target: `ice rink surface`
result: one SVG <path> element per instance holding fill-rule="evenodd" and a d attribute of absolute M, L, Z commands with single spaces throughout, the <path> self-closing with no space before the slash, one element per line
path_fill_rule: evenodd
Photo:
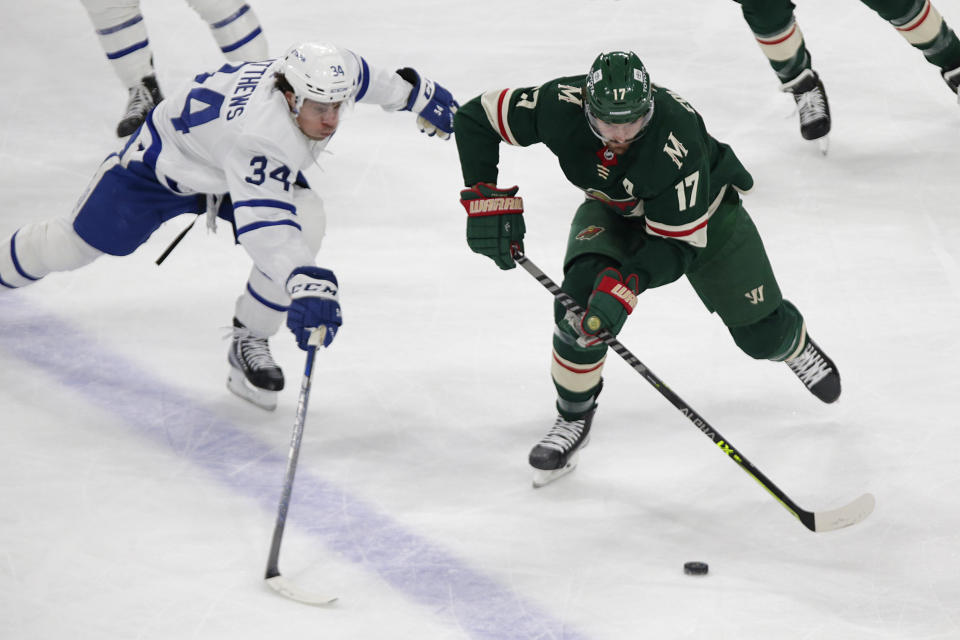
<path fill-rule="evenodd" d="M 288 380 L 276 413 L 263 412 L 226 392 L 226 331 L 249 264 L 224 228 L 214 236 L 197 227 L 160 269 L 152 262 L 190 218 L 172 220 L 132 257 L 105 260 L 0 297 L 0 639 L 255 639 L 267 637 L 343 639 L 937 639 L 960 638 L 959 362 L 960 358 L 960 109 L 935 70 L 888 25 L 859 2 L 799 1 L 798 17 L 829 95 L 835 123 L 828 157 L 798 136 L 796 117 L 733 2 L 600 0 L 536 2 L 253 2 L 275 56 L 294 41 L 332 39 L 387 67 L 413 66 L 464 101 L 489 88 L 536 85 L 558 76 L 584 72 L 600 50 L 635 49 L 656 82 L 677 91 L 701 112 L 714 136 L 731 144 L 757 181 L 745 202 L 764 238 L 780 283 L 843 374 L 843 397 L 828 407 L 810 396 L 784 366 L 745 358 L 684 281 L 646 293 L 620 340 L 806 510 L 834 509 L 868 490 L 877 496 L 877 511 L 861 525 L 833 533 L 811 534 L 613 353 L 591 442 L 574 474 L 534 491 L 525 457 L 555 416 L 549 370 L 552 299 L 526 272 L 503 272 L 465 246 L 456 147 L 418 134 L 411 116 L 358 105 L 309 177 L 328 210 L 328 235 L 318 261 L 339 275 L 345 324 L 333 347 L 320 353 L 280 569 L 299 585 L 339 595 L 336 606 L 320 610 L 279 598 L 262 583 L 305 357 L 285 330 L 271 341 Z M 4 2 L 0 47 L 5 79 L 0 106 L 0 234 L 69 211 L 102 158 L 119 146 L 113 132 L 126 98 L 78 1 Z M 581 198 L 544 148 L 503 149 L 500 183 L 519 184 L 526 201 L 527 255 L 558 279 L 568 223 Z M 184 1 L 143 1 L 161 83 L 168 89 L 223 61 L 205 25 Z M 951 25 L 960 27 L 960 1 L 936 3 Z M 682 574 L 688 559 L 710 563 L 706 578 Z"/>

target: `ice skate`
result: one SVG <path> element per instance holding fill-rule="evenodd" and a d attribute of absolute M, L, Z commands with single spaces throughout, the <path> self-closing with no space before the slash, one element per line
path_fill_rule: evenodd
<path fill-rule="evenodd" d="M 264 409 L 273 411 L 276 407 L 278 392 L 284 388 L 284 379 L 282 371 L 272 358 L 267 339 L 255 337 L 234 317 L 234 330 L 228 356 L 230 367 L 227 384 L 228 388 L 237 395 Z"/>
<path fill-rule="evenodd" d="M 539 488 L 571 472 L 577 465 L 580 450 L 588 444 L 591 424 L 596 409 L 596 405 L 586 415 L 577 420 L 565 420 L 562 415 L 558 415 L 552 428 L 531 451 L 529 455 L 529 464 L 534 468 L 533 487 Z"/>
<path fill-rule="evenodd" d="M 958 102 L 960 102 L 960 66 L 950 70 L 944 70 L 942 73 L 942 77 L 949 87 L 958 97 Z"/>
<path fill-rule="evenodd" d="M 128 101 L 126 111 L 117 127 L 117 137 L 125 137 L 136 131 L 141 126 L 150 110 L 163 99 L 162 95 L 154 75 L 144 76 L 139 83 L 129 88 Z"/>
<path fill-rule="evenodd" d="M 796 78 L 782 85 L 782 90 L 792 94 L 799 112 L 801 134 L 804 139 L 817 141 L 822 153 L 826 155 L 829 145 L 827 135 L 831 128 L 831 119 L 829 106 L 824 86 L 817 73 L 811 69 L 806 69 Z"/>
<path fill-rule="evenodd" d="M 817 398 L 826 403 L 832 403 L 839 398 L 841 391 L 840 376 L 835 364 L 818 346 L 808 335 L 807 343 L 803 351 L 797 356 L 785 362 L 789 368 Z"/>

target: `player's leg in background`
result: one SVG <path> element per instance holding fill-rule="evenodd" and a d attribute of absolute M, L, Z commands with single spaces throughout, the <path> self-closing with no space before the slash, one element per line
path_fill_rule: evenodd
<path fill-rule="evenodd" d="M 124 256 L 134 252 L 164 221 L 183 213 L 200 211 L 200 199 L 195 196 L 184 196 L 173 194 L 157 182 L 155 174 L 140 161 L 128 158 L 121 163 L 121 154 L 109 155 L 100 166 L 70 215 L 43 222 L 26 225 L 0 244 L 0 279 L 4 289 L 25 286 L 55 271 L 75 270 L 105 254 Z M 122 154 L 141 153 L 128 143 Z"/>
<path fill-rule="evenodd" d="M 960 90 L 960 40 L 929 0 L 860 0 L 887 21 L 914 47 L 920 50 L 928 61 L 940 69 L 942 77 L 955 94 Z"/>
<path fill-rule="evenodd" d="M 707 247 L 690 267 L 687 278 L 707 308 L 721 317 L 738 347 L 750 357 L 786 363 L 812 393 L 824 402 L 834 402 L 840 395 L 840 377 L 836 366 L 808 336 L 803 316 L 793 304 L 783 298 L 757 229 L 737 197 L 729 195 L 711 219 Z"/>
<path fill-rule="evenodd" d="M 823 83 L 812 67 L 812 59 L 794 14 L 795 5 L 789 0 L 735 0 L 741 7 L 743 15 L 755 38 L 781 83 L 782 90 L 792 94 L 797 105 L 800 118 L 801 135 L 806 139 L 813 140 L 826 136 L 831 126 L 829 107 Z"/>
<path fill-rule="evenodd" d="M 233 62 L 256 61 L 268 58 L 268 46 L 259 21 L 251 7 L 242 0 L 188 0 L 189 5 L 209 24 L 215 40 L 227 59 Z"/>
<path fill-rule="evenodd" d="M 138 128 L 151 108 L 163 98 L 156 79 L 146 26 L 141 13 L 139 0 L 81 0 L 90 17 L 99 38 L 105 54 L 124 87 L 128 88 L 128 104 L 117 128 L 117 135 L 124 138 Z"/>
<path fill-rule="evenodd" d="M 271 355 L 268 339 L 278 332 L 284 321 L 290 301 L 284 283 L 274 282 L 254 265 L 251 270 L 243 292 L 236 301 L 233 323 L 234 332 L 228 352 L 228 388 L 239 396 L 267 410 L 276 409 L 278 391 L 284 388 L 283 372 Z M 322 200 L 309 188 L 295 187 L 294 200 L 301 229 L 308 246 L 314 254 L 318 252 L 325 234 L 326 218 Z"/>
<path fill-rule="evenodd" d="M 0 243 L 0 291 L 22 287 L 32 283 L 55 271 L 66 271 L 73 270 L 90 263 L 104 253 L 83 242 L 75 231 L 70 217 L 63 217 L 41 222 L 29 224 L 19 229 L 11 236 Z"/>
<path fill-rule="evenodd" d="M 91 227 L 96 227 L 99 219 L 112 213 L 111 200 L 123 197 L 113 193 L 113 173 L 119 162 L 114 153 L 101 164 L 71 215 L 42 222 L 25 225 L 0 245 L 0 283 L 5 288 L 18 288 L 32 283 L 55 271 L 70 271 L 84 266 L 107 252 L 100 248 L 96 248 L 77 231 L 78 217 L 82 228 L 88 219 Z M 109 232 L 105 230 L 99 239 L 103 242 L 109 242 Z"/>

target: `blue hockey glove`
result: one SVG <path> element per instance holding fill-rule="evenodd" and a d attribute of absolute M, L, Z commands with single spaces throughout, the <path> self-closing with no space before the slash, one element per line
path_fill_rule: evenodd
<path fill-rule="evenodd" d="M 406 105 L 402 110 L 411 111 L 418 114 L 417 123 L 421 131 L 432 137 L 434 135 L 447 141 L 453 131 L 453 119 L 459 105 L 448 90 L 437 83 L 421 76 L 412 68 L 398 69 L 398 74 L 413 86 Z"/>
<path fill-rule="evenodd" d="M 294 334 L 301 349 L 307 350 L 312 329 L 326 327 L 326 332 L 322 346 L 329 346 L 342 322 L 340 306 L 338 300 L 338 282 L 333 272 L 327 269 L 309 266 L 294 269 L 288 279 L 286 285 L 287 291 L 292 298 L 287 314 L 287 326 Z"/>

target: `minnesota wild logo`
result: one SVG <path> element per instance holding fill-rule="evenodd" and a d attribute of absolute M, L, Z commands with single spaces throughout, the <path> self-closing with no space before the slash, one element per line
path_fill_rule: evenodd
<path fill-rule="evenodd" d="M 590 240 L 602 233 L 606 228 L 596 226 L 594 225 L 590 225 L 578 233 L 575 239 L 578 240 Z"/>

